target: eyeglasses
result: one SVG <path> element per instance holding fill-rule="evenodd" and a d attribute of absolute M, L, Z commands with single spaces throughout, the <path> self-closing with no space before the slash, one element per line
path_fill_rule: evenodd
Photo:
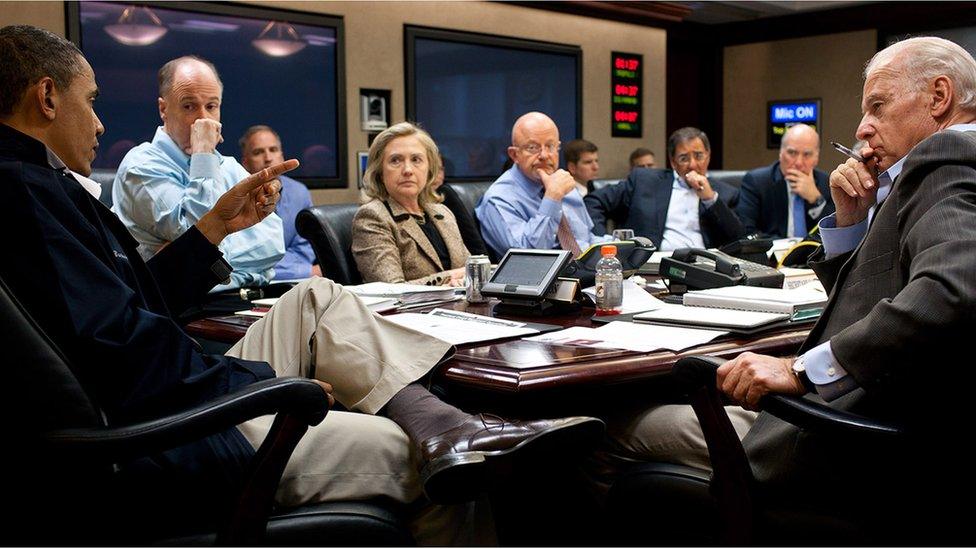
<path fill-rule="evenodd" d="M 690 163 L 692 156 L 696 162 L 700 162 L 704 161 L 708 154 L 707 152 L 698 151 L 690 154 L 687 153 L 679 155 L 675 158 L 675 162 L 680 165 L 686 165 Z"/>
<path fill-rule="evenodd" d="M 782 151 L 785 156 L 790 159 L 795 159 L 799 156 L 806 160 L 812 159 L 817 153 L 817 151 L 811 150 L 800 151 L 794 148 L 788 147 Z"/>
<path fill-rule="evenodd" d="M 517 147 L 520 150 L 530 155 L 539 155 L 544 148 L 549 154 L 555 154 L 560 150 L 561 142 L 557 142 L 555 143 L 548 143 L 544 145 L 540 145 L 536 143 L 531 143 Z"/>

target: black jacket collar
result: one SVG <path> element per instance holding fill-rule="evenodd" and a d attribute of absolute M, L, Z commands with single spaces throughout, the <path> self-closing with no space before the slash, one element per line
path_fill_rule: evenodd
<path fill-rule="evenodd" d="M 41 142 L 5 124 L 0 123 L 0 161 L 22 161 L 48 167 L 47 147 Z"/>

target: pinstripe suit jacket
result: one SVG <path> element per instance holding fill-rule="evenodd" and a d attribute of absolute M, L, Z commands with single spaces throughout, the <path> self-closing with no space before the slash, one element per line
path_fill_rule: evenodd
<path fill-rule="evenodd" d="M 928 463 L 945 468 L 954 451 L 944 447 L 961 440 L 958 433 L 946 438 L 940 427 L 951 428 L 959 404 L 971 398 L 974 367 L 969 357 L 976 310 L 976 132 L 939 131 L 911 150 L 888 198 L 881 204 L 863 241 L 853 252 L 812 265 L 831 294 L 826 308 L 800 352 L 828 340 L 837 359 L 860 386 L 829 405 L 875 418 L 896 420 L 927 434 L 939 447 L 887 448 L 872 441 L 838 440 L 800 430 L 763 412 L 744 440 L 756 478 L 768 489 L 801 490 L 805 497 L 826 496 L 834 508 L 861 505 L 860 499 L 901 473 Z"/>

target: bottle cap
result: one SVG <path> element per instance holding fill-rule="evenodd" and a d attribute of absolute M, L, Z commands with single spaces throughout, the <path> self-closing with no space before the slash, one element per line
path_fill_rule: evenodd
<path fill-rule="evenodd" d="M 617 252 L 617 247 L 614 245 L 603 245 L 601 248 L 601 256 L 605 257 L 610 256 L 615 256 Z"/>

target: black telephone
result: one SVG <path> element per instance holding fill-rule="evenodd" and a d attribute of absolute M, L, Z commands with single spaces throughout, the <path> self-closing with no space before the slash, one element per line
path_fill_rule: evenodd
<path fill-rule="evenodd" d="M 661 258 L 660 275 L 667 280 L 671 294 L 680 294 L 686 291 L 731 286 L 741 284 L 751 286 L 782 288 L 786 277 L 775 269 L 764 265 L 743 260 L 718 251 L 714 252 L 702 249 L 682 248 L 674 251 L 672 256 Z"/>

